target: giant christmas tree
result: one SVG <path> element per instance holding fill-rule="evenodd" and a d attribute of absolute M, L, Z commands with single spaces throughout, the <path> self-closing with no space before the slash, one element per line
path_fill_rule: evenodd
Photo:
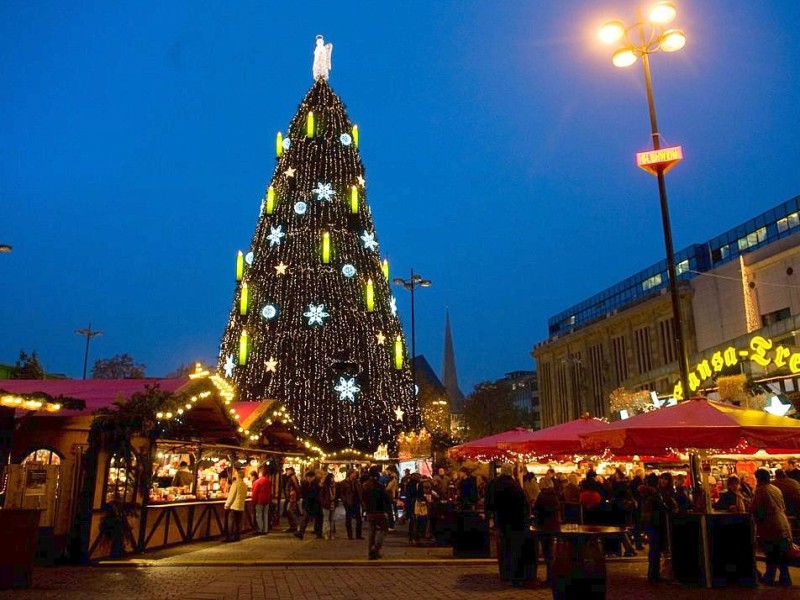
<path fill-rule="evenodd" d="M 344 105 L 326 81 L 331 50 L 318 39 L 314 68 L 315 80 L 291 122 L 286 137 L 279 133 L 276 142 L 277 163 L 262 203 L 261 213 L 248 253 L 238 253 L 237 284 L 229 320 L 221 343 L 219 371 L 237 386 L 240 399 L 251 401 L 275 400 L 286 408 L 295 426 L 327 450 L 350 448 L 372 452 L 381 444 L 391 444 L 397 433 L 418 427 L 419 410 L 414 396 L 404 337 L 388 281 L 388 264 L 381 261 L 377 237 L 366 196 L 366 184 L 360 155 L 358 129 L 347 117 Z"/>

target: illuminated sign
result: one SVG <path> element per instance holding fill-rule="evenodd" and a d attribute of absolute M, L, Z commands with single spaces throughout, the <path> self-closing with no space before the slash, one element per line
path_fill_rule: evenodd
<path fill-rule="evenodd" d="M 747 349 L 737 349 L 731 346 L 713 353 L 711 357 L 696 364 L 693 371 L 688 374 L 690 392 L 694 393 L 699 388 L 701 383 L 726 368 L 734 367 L 741 362 L 750 361 L 761 367 L 766 367 L 771 364 L 777 369 L 788 367 L 789 372 L 793 374 L 800 374 L 800 353 L 780 344 L 776 345 L 773 340 L 757 335 L 751 338 Z M 679 382 L 674 385 L 673 396 L 679 400 L 684 399 L 682 386 Z"/>
<path fill-rule="evenodd" d="M 667 173 L 676 164 L 683 159 L 683 154 L 681 145 L 675 147 L 663 148 L 656 150 L 641 152 L 636 154 L 636 165 L 656 176 L 660 167 L 662 172 Z"/>

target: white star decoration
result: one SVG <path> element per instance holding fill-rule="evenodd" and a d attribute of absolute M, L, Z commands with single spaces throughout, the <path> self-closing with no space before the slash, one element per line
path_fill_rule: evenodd
<path fill-rule="evenodd" d="M 324 324 L 323 319 L 329 316 L 329 313 L 325 312 L 325 308 L 324 304 L 317 305 L 309 304 L 308 309 L 309 310 L 302 315 L 309 319 L 308 324 L 309 325 L 317 324 L 322 325 Z"/>
<path fill-rule="evenodd" d="M 370 233 L 365 230 L 359 238 L 363 241 L 365 249 L 375 250 L 378 245 L 377 241 L 375 239 L 375 233 Z"/>
<path fill-rule="evenodd" d="M 359 176 L 357 179 L 360 185 L 363 187 L 365 186 L 365 178 L 364 180 L 363 176 Z"/>
<path fill-rule="evenodd" d="M 282 173 L 288 178 L 296 176 L 295 175 L 296 169 L 295 169 L 291 167 L 286 170 Z"/>
<path fill-rule="evenodd" d="M 319 182 L 318 181 L 317 188 L 312 191 L 317 196 L 317 200 L 326 201 L 330 201 L 335 194 L 335 192 L 332 187 L 332 184 Z"/>
<path fill-rule="evenodd" d="M 351 402 L 355 402 L 355 394 L 361 391 L 356 383 L 354 378 L 347 379 L 340 376 L 338 385 L 333 388 L 338 392 L 339 392 L 340 400 L 350 400 Z"/>
<path fill-rule="evenodd" d="M 386 337 L 382 332 L 378 332 L 376 335 L 378 345 L 384 345 Z"/>
<path fill-rule="evenodd" d="M 229 354 L 226 358 L 226 360 L 223 367 L 225 372 L 226 377 L 232 377 L 233 371 L 235 367 L 234 359 L 232 354 Z"/>
<path fill-rule="evenodd" d="M 288 265 L 285 264 L 281 262 L 282 263 L 280 263 L 274 267 L 276 271 L 277 275 L 285 275 L 287 271 Z"/>
<path fill-rule="evenodd" d="M 397 421 L 402 421 L 404 415 L 404 411 L 399 407 L 394 410 L 394 411 L 396 418 Z"/>
<path fill-rule="evenodd" d="M 396 316 L 397 312 L 397 308 L 396 299 L 393 295 L 390 300 L 390 306 L 391 312 L 393 316 Z"/>
<path fill-rule="evenodd" d="M 278 364 L 278 362 L 274 357 L 270 357 L 270 359 L 264 362 L 265 367 L 267 372 L 276 372 L 276 368 Z"/>
<path fill-rule="evenodd" d="M 266 237 L 270 242 L 270 248 L 274 245 L 280 245 L 281 241 L 281 238 L 285 237 L 286 234 L 282 231 L 282 224 L 277 227 L 270 227 L 271 233 Z"/>

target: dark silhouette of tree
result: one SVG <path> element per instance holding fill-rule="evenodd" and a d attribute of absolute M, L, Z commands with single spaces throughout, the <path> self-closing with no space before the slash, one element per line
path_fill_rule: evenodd
<path fill-rule="evenodd" d="M 525 413 L 515 406 L 510 394 L 511 388 L 510 384 L 503 382 L 483 382 L 475 386 L 472 394 L 466 398 L 464 415 L 468 439 L 476 439 L 527 425 Z"/>
<path fill-rule="evenodd" d="M 24 350 L 20 350 L 19 358 L 15 364 L 16 370 L 13 376 L 14 379 L 45 379 L 45 372 L 38 358 L 36 351 L 33 351 L 29 356 Z"/>
<path fill-rule="evenodd" d="M 139 379 L 145 377 L 145 373 L 146 365 L 140 363 L 136 364 L 134 360 L 128 353 L 123 353 L 107 359 L 98 359 L 94 364 L 92 371 L 92 378 L 97 379 Z"/>

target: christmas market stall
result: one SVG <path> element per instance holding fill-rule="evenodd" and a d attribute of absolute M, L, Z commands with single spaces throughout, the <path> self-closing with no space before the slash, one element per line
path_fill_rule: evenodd
<path fill-rule="evenodd" d="M 240 424 L 232 387 L 222 379 L 199 369 L 188 377 L 168 379 L 25 381 L 7 381 L 2 384 L 8 394 L 44 393 L 53 398 L 68 397 L 82 399 L 86 406 L 79 410 L 41 411 L 19 413 L 12 441 L 12 456 L 6 506 L 52 503 L 55 508 L 53 518 L 42 523 L 51 527 L 42 546 L 51 558 L 95 559 L 222 535 L 225 528 L 224 504 L 233 468 L 243 468 L 248 485 L 253 471 L 280 458 L 275 452 L 257 448 Z M 251 511 L 247 509 L 244 530 L 252 526 Z M 36 483 L 42 477 L 32 474 L 45 469 L 44 483 Z"/>

